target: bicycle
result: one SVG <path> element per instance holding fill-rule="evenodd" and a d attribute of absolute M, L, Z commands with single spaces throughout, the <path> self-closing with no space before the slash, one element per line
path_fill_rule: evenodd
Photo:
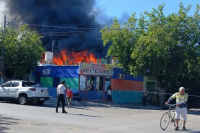
<path fill-rule="evenodd" d="M 176 127 L 175 118 L 175 110 L 171 111 L 171 108 L 174 107 L 175 109 L 176 105 L 177 104 L 168 104 L 169 106 L 169 110 L 162 115 L 160 122 L 160 126 L 162 130 L 165 130 L 168 126 L 170 121 L 171 125 L 173 122 L 175 127 Z M 179 127 L 180 127 L 182 123 L 182 120 L 179 120 L 178 128 Z M 172 114 L 173 111 L 173 116 Z"/>

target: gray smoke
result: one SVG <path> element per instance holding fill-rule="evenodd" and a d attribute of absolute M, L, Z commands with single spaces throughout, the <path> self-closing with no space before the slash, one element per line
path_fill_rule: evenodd
<path fill-rule="evenodd" d="M 45 50 L 51 51 L 52 47 L 52 40 L 55 40 L 54 53 L 65 49 L 69 51 L 77 51 L 88 50 L 93 53 L 98 57 L 106 56 L 107 48 L 102 47 L 101 35 L 100 30 L 101 26 L 95 21 L 95 17 L 97 14 L 93 11 L 95 0 L 3 0 L 6 5 L 6 9 L 8 13 L 7 15 L 8 21 L 13 21 L 12 25 L 19 25 L 16 23 L 36 24 L 34 25 L 29 25 L 30 28 L 37 30 L 40 34 L 44 36 L 43 41 L 43 46 L 47 49 Z"/>

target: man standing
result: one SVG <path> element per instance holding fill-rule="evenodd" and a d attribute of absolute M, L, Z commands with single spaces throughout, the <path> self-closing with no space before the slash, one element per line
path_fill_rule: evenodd
<path fill-rule="evenodd" d="M 142 103 L 143 101 L 143 106 L 146 106 L 147 93 L 146 88 L 145 89 L 143 92 L 143 98 L 142 101 L 143 99 Z"/>
<path fill-rule="evenodd" d="M 64 94 L 66 93 L 65 81 L 62 81 L 61 84 L 58 85 L 57 90 L 57 96 L 58 96 L 57 100 L 56 113 L 58 113 L 58 108 L 60 101 L 62 104 L 62 113 L 67 113 L 65 110 L 65 98 Z"/>
<path fill-rule="evenodd" d="M 112 89 L 110 85 L 107 90 L 107 93 L 108 101 L 113 102 L 112 97 Z"/>
<path fill-rule="evenodd" d="M 176 125 L 175 130 L 178 130 L 178 123 L 180 119 L 180 113 L 183 118 L 183 128 L 181 129 L 186 130 L 185 123 L 186 125 L 187 115 L 187 104 L 188 96 L 185 92 L 185 88 L 184 87 L 180 87 L 179 90 L 180 91 L 176 93 L 171 96 L 166 103 L 166 104 L 170 103 L 172 99 L 176 98 L 176 105 L 175 116 L 175 120 L 176 124 L 174 125 Z"/>

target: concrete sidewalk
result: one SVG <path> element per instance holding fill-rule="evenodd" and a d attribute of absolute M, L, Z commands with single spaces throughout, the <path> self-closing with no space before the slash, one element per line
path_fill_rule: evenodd
<path fill-rule="evenodd" d="M 163 107 L 154 106 L 150 105 L 148 105 L 145 107 L 140 104 L 133 103 L 127 104 L 122 104 L 109 102 L 95 101 L 83 101 L 77 102 L 79 101 L 72 100 L 71 102 L 72 108 L 73 106 L 75 107 L 79 106 L 80 107 L 99 107 L 110 108 L 114 107 L 121 108 L 140 109 L 155 110 L 167 110 L 168 108 L 163 109 Z M 55 98 L 51 97 L 49 100 L 45 101 L 45 105 L 52 106 L 56 107 L 57 102 L 57 98 Z M 188 114 L 200 115 L 200 108 L 189 108 L 188 110 Z M 66 101 L 66 106 L 67 104 L 67 99 Z"/>
<path fill-rule="evenodd" d="M 145 107 L 140 104 L 133 103 L 127 104 L 122 104 L 110 102 L 94 101 L 83 101 L 77 102 L 79 101 L 72 100 L 71 103 L 72 106 L 86 106 L 90 107 L 88 106 L 97 107 L 103 107 L 107 108 L 112 107 L 129 108 L 138 109 L 146 109 L 157 110 L 161 110 L 161 107 L 154 106 L 150 105 L 148 105 Z M 45 101 L 45 104 L 48 105 L 52 106 L 56 106 L 57 102 L 57 98 L 50 98 L 49 100 Z M 67 104 L 67 99 L 66 101 L 66 106 Z"/>

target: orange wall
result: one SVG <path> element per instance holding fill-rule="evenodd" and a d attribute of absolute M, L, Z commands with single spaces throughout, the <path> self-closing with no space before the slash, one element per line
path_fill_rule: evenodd
<path fill-rule="evenodd" d="M 139 81 L 126 80 L 116 79 L 112 79 L 111 83 L 112 89 L 113 90 L 130 90 L 139 91 L 143 91 L 143 82 Z"/>

